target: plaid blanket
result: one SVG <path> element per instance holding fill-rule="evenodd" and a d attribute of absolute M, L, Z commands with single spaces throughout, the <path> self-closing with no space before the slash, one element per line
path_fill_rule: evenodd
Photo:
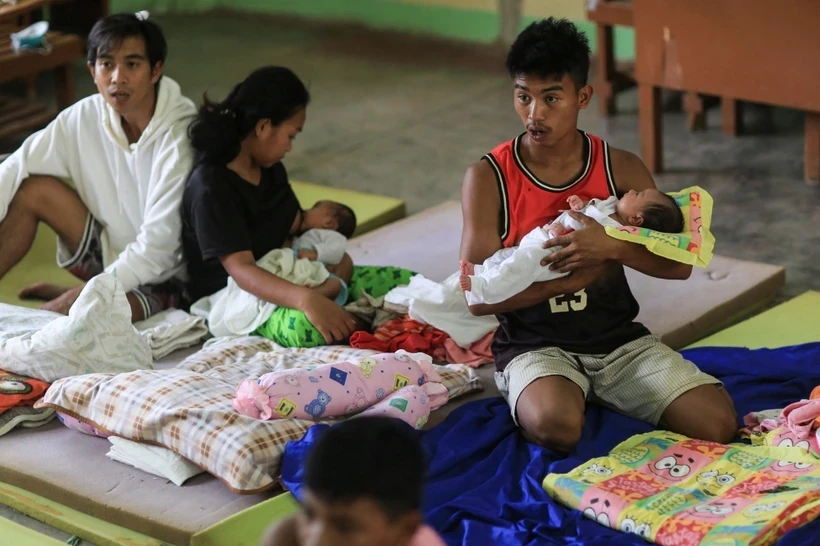
<path fill-rule="evenodd" d="M 92 374 L 65 378 L 54 383 L 38 406 L 51 407 L 106 434 L 166 447 L 198 465 L 220 479 L 235 493 L 254 494 L 275 486 L 280 461 L 286 443 L 300 438 L 314 422 L 298 420 L 260 421 L 238 414 L 231 405 L 236 388 L 242 380 L 257 377 L 269 372 L 366 357 L 376 352 L 337 346 L 306 349 L 286 349 L 265 338 L 244 337 L 208 347 L 192 355 L 176 368 L 161 370 L 143 370 L 119 374 Z M 435 366 L 451 399 L 481 388 L 480 381 L 474 370 L 464 365 Z"/>

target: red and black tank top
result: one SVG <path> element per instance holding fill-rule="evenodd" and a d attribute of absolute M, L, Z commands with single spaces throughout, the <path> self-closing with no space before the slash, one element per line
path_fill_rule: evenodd
<path fill-rule="evenodd" d="M 554 346 L 570 352 L 582 354 L 606 354 L 631 341 L 649 333 L 645 327 L 634 321 L 640 308 L 630 289 L 622 265 L 614 265 L 608 273 L 580 292 L 557 297 L 534 306 L 498 316 L 500 325 L 493 342 L 493 351 L 498 369 L 502 370 L 516 356 L 533 350 Z M 501 199 L 500 233 L 504 247 L 516 246 L 528 232 L 553 220 L 568 207 L 567 198 L 575 194 L 586 201 L 593 198 L 604 199 L 617 194 L 611 168 L 608 144 L 598 137 L 582 132 L 585 162 L 578 176 L 563 186 L 553 186 L 539 179 L 526 165 L 521 154 L 522 135 L 497 147 L 484 157 L 494 170 Z"/>

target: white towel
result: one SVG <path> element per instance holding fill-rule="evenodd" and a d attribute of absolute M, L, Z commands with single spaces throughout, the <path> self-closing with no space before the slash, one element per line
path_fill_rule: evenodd
<path fill-rule="evenodd" d="M 470 313 L 464 296 L 459 285 L 459 273 L 455 273 L 441 283 L 434 282 L 421 275 L 411 277 L 409 285 L 395 288 L 385 296 L 385 308 L 407 314 L 413 319 L 430 325 L 447 333 L 456 344 L 463 348 L 468 348 L 474 343 L 496 329 L 498 325 L 497 319 L 493 316 L 476 317 Z"/>
<path fill-rule="evenodd" d="M 146 341 L 150 347 L 154 360 L 158 360 L 177 350 L 195 345 L 208 335 L 208 329 L 204 319 L 200 317 L 195 317 L 181 310 L 171 308 L 161 312 L 149 318 L 134 325 L 139 332 L 142 339 Z"/>
<path fill-rule="evenodd" d="M 191 314 L 207 319 L 209 330 L 214 337 L 250 334 L 265 322 L 275 310 L 276 306 L 249 293 L 240 288 L 233 279 L 229 277 L 227 286 L 214 294 L 200 299 L 191 306 Z M 321 285 L 329 276 L 329 272 L 321 262 L 295 258 L 292 249 L 274 249 L 256 262 L 260 268 L 297 285 L 311 287 Z"/>
<path fill-rule="evenodd" d="M 188 479 L 203 472 L 201 468 L 166 448 L 152 445 L 138 443 L 122 438 L 112 436 L 108 438 L 112 446 L 106 455 L 113 460 L 129 465 L 149 473 L 169 480 L 179 487 Z"/>

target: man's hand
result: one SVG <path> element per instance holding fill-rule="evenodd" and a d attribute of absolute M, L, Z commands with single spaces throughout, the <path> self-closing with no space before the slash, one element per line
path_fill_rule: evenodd
<path fill-rule="evenodd" d="M 302 248 L 297 251 L 297 257 L 300 259 L 307 259 L 315 262 L 318 258 L 318 253 L 314 250 Z"/>
<path fill-rule="evenodd" d="M 40 309 L 59 313 L 64 315 L 68 315 L 70 309 L 79 296 L 85 286 L 85 282 L 84 284 L 69 289 L 60 296 L 44 304 Z"/>
<path fill-rule="evenodd" d="M 552 239 L 543 244 L 543 248 L 565 247 L 544 258 L 542 265 L 550 265 L 550 269 L 562 273 L 568 273 L 579 269 L 597 266 L 608 260 L 616 258 L 617 249 L 620 242 L 607 235 L 603 226 L 591 218 L 579 212 L 571 211 L 567 214 L 584 225 L 583 229 L 572 232 Z"/>

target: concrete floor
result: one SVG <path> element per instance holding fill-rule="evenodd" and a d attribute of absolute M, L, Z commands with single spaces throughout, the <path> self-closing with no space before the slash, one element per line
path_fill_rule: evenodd
<path fill-rule="evenodd" d="M 159 19 L 168 37 L 170 56 L 165 73 L 179 82 L 188 96 L 198 102 L 206 90 L 212 99 L 220 99 L 251 70 L 265 64 L 287 64 L 309 83 L 313 98 L 306 127 L 285 163 L 292 178 L 398 197 L 405 200 L 410 214 L 449 199 L 458 199 L 465 168 L 499 143 L 515 136 L 522 129 L 513 110 L 511 84 L 502 67 L 503 55 L 497 49 L 443 43 L 346 28 L 308 26 L 289 20 L 228 14 L 166 17 Z M 706 132 L 689 133 L 682 113 L 669 112 L 664 117 L 665 160 L 669 171 L 656 177 L 660 189 L 671 190 L 697 184 L 707 189 L 716 200 L 713 222 L 718 254 L 786 266 L 788 284 L 778 299 L 782 301 L 809 289 L 820 290 L 820 262 L 812 254 L 820 245 L 820 189 L 803 183 L 803 116 L 798 112 L 756 107 L 745 112 L 749 135 L 737 138 L 722 135 L 718 110 L 709 111 Z M 595 104 L 581 116 L 580 127 L 604 138 L 614 146 L 636 152 L 640 149 L 635 91 L 619 95 L 620 114 L 609 120 L 599 118 Z M 83 62 L 75 65 L 78 97 L 95 92 Z M 0 153 L 11 151 L 17 143 L 0 141 Z M 47 97 L 50 79 L 44 75 L 40 82 Z"/>

